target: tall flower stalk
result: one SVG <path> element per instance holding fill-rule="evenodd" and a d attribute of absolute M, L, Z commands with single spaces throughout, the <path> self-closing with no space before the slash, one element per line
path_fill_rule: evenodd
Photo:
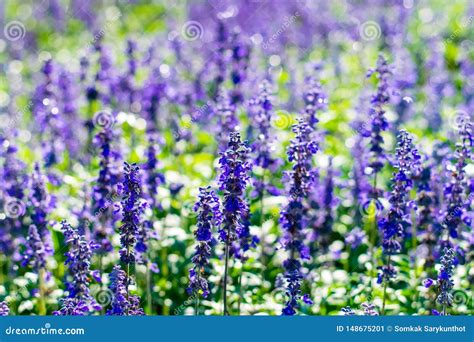
<path fill-rule="evenodd" d="M 381 268 L 377 280 L 378 284 L 383 284 L 383 301 L 381 313 L 384 314 L 386 301 L 387 289 L 389 283 L 396 275 L 396 270 L 392 263 L 392 256 L 400 253 L 403 243 L 403 238 L 407 229 L 411 225 L 409 215 L 408 205 L 409 195 L 408 195 L 413 183 L 411 177 L 417 172 L 420 158 L 418 152 L 413 143 L 413 139 L 408 132 L 404 130 L 400 130 L 397 139 L 397 146 L 395 155 L 396 163 L 394 166 L 396 170 L 392 179 L 392 190 L 389 198 L 390 208 L 386 216 L 379 221 L 378 223 L 382 233 L 382 250 L 383 254 L 386 258 L 385 263 Z"/>
<path fill-rule="evenodd" d="M 115 265 L 110 275 L 110 279 L 111 283 L 109 287 L 113 295 L 111 307 L 107 312 L 107 315 L 118 316 L 139 316 L 144 315 L 144 311 L 140 307 L 140 298 L 135 295 L 131 295 L 128 288 L 129 282 L 126 272 L 122 270 L 120 265 Z"/>
<path fill-rule="evenodd" d="M 135 164 L 129 164 L 124 162 L 124 177 L 123 181 L 120 185 L 119 190 L 123 198 L 121 202 L 122 223 L 119 228 L 121 245 L 120 254 L 120 259 L 126 270 L 124 282 L 127 299 L 130 297 L 129 286 L 132 284 L 131 269 L 135 264 L 136 260 L 135 250 L 137 242 L 137 238 L 140 230 L 141 221 L 141 217 L 148 204 L 140 199 L 141 193 L 141 188 L 139 171 L 139 167 Z M 120 278 L 117 273 L 117 278 Z"/>
<path fill-rule="evenodd" d="M 45 284 L 46 266 L 47 248 L 35 225 L 30 225 L 23 255 L 22 266 L 27 266 L 31 267 L 33 271 L 37 273 L 38 277 L 38 288 L 39 292 L 38 305 L 38 313 L 41 315 L 46 315 L 47 311 L 46 306 L 46 293 Z"/>
<path fill-rule="evenodd" d="M 66 258 L 65 264 L 69 266 L 69 275 L 73 280 L 66 283 L 67 287 L 68 295 L 64 300 L 61 309 L 54 314 L 59 315 L 86 315 L 95 311 L 99 311 L 103 308 L 98 304 L 90 293 L 89 286 L 89 278 L 91 274 L 90 265 L 93 249 L 99 247 L 92 242 L 87 242 L 85 236 L 81 234 L 69 224 L 65 220 L 61 224 L 66 243 L 69 245 L 69 251 L 65 254 Z"/>
<path fill-rule="evenodd" d="M 192 260 L 194 265 L 189 271 L 189 285 L 187 289 L 188 295 L 196 295 L 196 315 L 199 314 L 199 295 L 206 299 L 209 295 L 210 291 L 206 275 L 208 271 L 212 249 L 212 244 L 214 240 L 212 229 L 221 225 L 221 221 L 220 202 L 213 190 L 209 187 L 205 188 L 200 188 L 199 200 L 195 203 L 194 210 L 197 214 L 197 228 L 194 233 L 197 243 Z"/>
<path fill-rule="evenodd" d="M 442 305 L 442 314 L 447 316 L 447 309 L 453 305 L 453 296 L 452 291 L 454 284 L 452 278 L 454 272 L 454 268 L 455 254 L 454 249 L 450 248 L 445 248 L 442 255 L 441 260 L 441 267 L 438 276 L 438 291 L 437 302 Z"/>
<path fill-rule="evenodd" d="M 261 233 L 260 240 L 262 251 L 262 264 L 264 264 L 266 259 L 265 247 L 265 233 L 262 226 L 264 221 L 264 198 L 266 194 L 277 195 L 281 192 L 272 184 L 270 174 L 276 172 L 281 164 L 280 160 L 274 156 L 275 142 L 275 137 L 272 131 L 271 123 L 274 114 L 273 112 L 272 95 L 269 81 L 265 80 L 260 84 L 260 91 L 257 97 L 249 101 L 249 111 L 252 124 L 250 128 L 253 139 L 253 143 L 251 144 L 253 163 L 257 168 L 253 170 L 255 174 L 260 169 L 260 175 L 254 174 L 254 189 L 250 195 L 259 202 L 259 209 Z"/>
<path fill-rule="evenodd" d="M 447 202 L 447 209 L 442 224 L 446 231 L 444 239 L 446 246 L 450 247 L 449 238 L 456 239 L 459 235 L 459 227 L 461 226 L 466 207 L 466 192 L 469 187 L 466 175 L 466 168 L 467 164 L 472 157 L 472 150 L 474 144 L 472 128 L 472 124 L 468 115 L 461 115 L 459 119 L 458 129 L 460 138 L 460 142 L 456 144 L 455 163 L 450 169 L 449 176 L 449 181 L 444 190 L 444 194 Z"/>
<path fill-rule="evenodd" d="M 232 243 L 238 239 L 240 233 L 244 227 L 245 221 L 244 215 L 248 212 L 248 205 L 244 198 L 245 191 L 249 181 L 249 174 L 251 167 L 247 160 L 249 149 L 246 144 L 242 142 L 238 132 L 231 132 L 229 138 L 227 150 L 221 153 L 219 161 L 221 172 L 219 178 L 219 187 L 223 194 L 223 205 L 222 224 L 219 230 L 219 239 L 224 245 L 225 262 L 224 267 L 223 294 L 223 315 L 230 315 L 228 305 L 227 290 L 229 269 L 230 253 Z"/>
<path fill-rule="evenodd" d="M 371 97 L 371 105 L 369 113 L 370 117 L 370 132 L 368 132 L 369 140 L 369 165 L 373 178 L 372 188 L 369 194 L 370 201 L 362 206 L 374 205 L 375 212 L 375 217 L 373 218 L 374 226 L 369 236 L 371 247 L 372 270 L 375 271 L 376 260 L 375 259 L 375 252 L 378 228 L 377 213 L 382 209 L 382 205 L 379 199 L 383 190 L 378 188 L 378 175 L 384 166 L 386 157 L 384 151 L 383 145 L 384 141 L 381 134 L 388 129 L 388 122 L 385 116 L 385 108 L 389 103 L 390 99 L 389 86 L 389 79 L 392 73 L 389 65 L 386 59 L 381 54 L 378 58 L 376 68 L 368 71 L 367 77 L 374 75 L 378 78 L 377 92 Z"/>
<path fill-rule="evenodd" d="M 310 302 L 307 296 L 301 296 L 301 284 L 303 277 L 301 269 L 302 265 L 302 261 L 309 259 L 309 248 L 304 244 L 306 221 L 306 210 L 304 202 L 311 184 L 314 180 L 315 172 L 312 168 L 312 156 L 319 150 L 316 142 L 311 139 L 312 130 L 308 123 L 303 119 L 299 119 L 297 124 L 293 126 L 293 131 L 296 136 L 291 142 L 287 152 L 289 161 L 293 163 L 293 170 L 286 173 L 289 180 L 290 186 L 288 190 L 288 202 L 281 214 L 280 220 L 283 231 L 282 246 L 287 251 L 288 256 L 283 265 L 287 282 L 287 301 L 282 312 L 283 315 L 294 315 L 302 299 L 306 302 Z"/>

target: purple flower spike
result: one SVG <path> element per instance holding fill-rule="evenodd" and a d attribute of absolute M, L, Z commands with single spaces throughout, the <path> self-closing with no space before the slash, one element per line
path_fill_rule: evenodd
<path fill-rule="evenodd" d="M 199 293 L 205 298 L 209 295 L 209 286 L 207 280 L 204 275 L 208 266 L 212 251 L 213 234 L 212 229 L 219 226 L 221 222 L 220 204 L 219 200 L 212 189 L 208 187 L 206 188 L 200 188 L 199 201 L 194 205 L 194 210 L 197 214 L 197 228 L 194 233 L 197 243 L 192 260 L 194 267 L 189 270 L 189 275 L 190 283 L 187 289 L 188 294 Z"/>
<path fill-rule="evenodd" d="M 65 254 L 66 258 L 65 265 L 69 266 L 69 274 L 72 279 L 72 281 L 66 283 L 68 295 L 64 300 L 61 309 L 54 314 L 59 315 L 85 315 L 102 309 L 101 307 L 90 294 L 89 288 L 90 262 L 94 246 L 91 242 L 87 242 L 84 236 L 79 234 L 74 228 L 65 221 L 62 221 L 62 230 L 65 238 L 65 242 L 69 245 L 69 251 Z"/>
<path fill-rule="evenodd" d="M 304 119 L 299 119 L 298 124 L 293 126 L 293 131 L 296 135 L 296 138 L 292 140 L 287 152 L 289 161 L 294 163 L 293 170 L 287 174 L 290 180 L 290 186 L 288 199 L 288 203 L 281 214 L 280 220 L 283 231 L 282 246 L 288 253 L 288 258 L 284 261 L 283 266 L 285 270 L 285 277 L 287 281 L 287 292 L 288 299 L 282 312 L 283 315 L 294 315 L 301 299 L 302 299 L 300 287 L 303 276 L 301 272 L 301 261 L 309 258 L 309 248 L 304 243 L 305 232 L 306 210 L 303 202 L 314 179 L 315 172 L 312 168 L 311 158 L 318 150 L 318 146 L 311 138 L 312 129 Z"/>

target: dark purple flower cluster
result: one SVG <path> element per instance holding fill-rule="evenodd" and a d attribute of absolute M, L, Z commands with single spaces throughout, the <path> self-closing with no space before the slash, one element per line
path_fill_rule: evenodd
<path fill-rule="evenodd" d="M 455 253 L 454 249 L 450 248 L 445 248 L 442 255 L 441 260 L 441 267 L 438 276 L 438 291 L 437 302 L 443 306 L 442 314 L 445 315 L 447 314 L 447 309 L 453 305 L 453 296 L 452 291 L 454 284 L 452 278 L 454 270 Z"/>
<path fill-rule="evenodd" d="M 14 260 L 18 260 L 18 250 L 17 246 L 23 244 L 24 240 L 24 228 L 23 219 L 25 212 L 25 206 L 26 200 L 25 189 L 28 183 L 28 176 L 26 172 L 26 165 L 17 158 L 17 148 L 11 144 L 9 140 L 2 140 L 0 137 L 0 144 L 8 145 L 4 150 L 0 152 L 0 156 L 3 160 L 2 166 L 0 170 L 3 182 L 0 186 L 0 190 L 2 206 L 8 214 L 3 222 L 4 227 L 0 231 L 0 250 L 6 255 L 13 255 Z"/>
<path fill-rule="evenodd" d="M 59 315 L 86 315 L 95 311 L 100 311 L 102 308 L 95 300 L 90 293 L 89 286 L 89 278 L 91 274 L 90 265 L 93 250 L 99 247 L 92 242 L 87 242 L 85 236 L 81 234 L 69 224 L 65 220 L 61 224 L 66 243 L 69 247 L 69 251 L 64 255 L 66 256 L 65 265 L 69 267 L 69 275 L 73 280 L 66 282 L 66 288 L 68 292 L 68 296 L 64 300 L 61 309 L 54 314 Z"/>
<path fill-rule="evenodd" d="M 49 254 L 53 251 L 49 241 L 50 235 L 48 228 L 48 222 L 47 217 L 55 205 L 55 200 L 47 193 L 46 186 L 46 177 L 42 174 L 38 163 L 35 163 L 34 171 L 30 179 L 31 180 L 29 202 L 31 209 L 31 218 L 32 222 L 36 227 L 39 234 L 45 243 L 46 250 Z"/>
<path fill-rule="evenodd" d="M 408 209 L 408 193 L 412 186 L 412 176 L 416 173 L 419 168 L 420 157 L 417 150 L 414 145 L 412 136 L 406 130 L 400 130 L 397 140 L 397 146 L 395 155 L 396 161 L 394 166 L 397 170 L 392 179 L 392 190 L 389 198 L 390 208 L 386 216 L 379 221 L 379 227 L 383 234 L 382 248 L 383 252 L 388 258 L 386 265 L 383 266 L 378 276 L 378 284 L 384 281 L 388 281 L 395 276 L 396 271 L 390 263 L 390 256 L 397 254 L 401 251 L 403 239 L 405 232 L 410 225 Z"/>
<path fill-rule="evenodd" d="M 298 123 L 292 127 L 296 137 L 291 142 L 287 152 L 289 161 L 294 163 L 293 170 L 288 173 L 290 184 L 288 203 L 281 214 L 280 220 L 284 234 L 282 240 L 283 247 L 289 254 L 283 265 L 285 270 L 285 276 L 287 280 L 287 293 L 288 299 L 282 313 L 285 315 L 294 315 L 302 297 L 300 288 L 303 277 L 301 273 L 301 261 L 309 259 L 309 249 L 304 243 L 305 214 L 306 210 L 303 202 L 314 179 L 314 170 L 312 170 L 312 157 L 318 150 L 317 144 L 311 140 L 312 129 L 304 119 L 299 119 Z"/>
<path fill-rule="evenodd" d="M 199 293 L 205 298 L 209 295 L 209 286 L 205 274 L 208 267 L 211 255 L 214 238 L 213 239 L 212 229 L 220 226 L 221 222 L 220 202 L 213 190 L 209 187 L 200 189 L 199 199 L 194 206 L 194 210 L 197 214 L 197 228 L 194 233 L 197 243 L 192 260 L 194 266 L 189 271 L 189 275 L 190 283 L 187 289 L 188 294 Z"/>
<path fill-rule="evenodd" d="M 159 204 L 157 200 L 157 194 L 159 186 L 165 183 L 165 178 L 163 174 L 158 171 L 160 164 L 156 156 L 158 152 L 157 143 L 157 139 L 155 136 L 151 136 L 150 138 L 148 147 L 146 151 L 147 160 L 144 166 L 146 173 L 145 179 L 146 181 L 146 187 L 148 198 L 150 202 L 150 206 L 153 210 L 159 208 Z"/>
<path fill-rule="evenodd" d="M 436 218 L 436 212 L 435 208 L 439 205 L 439 200 L 436 193 L 433 189 L 432 182 L 433 181 L 432 172 L 433 165 L 423 165 L 419 173 L 416 177 L 415 182 L 417 193 L 416 201 L 417 219 L 417 225 L 419 237 L 421 240 L 422 251 L 425 262 L 425 269 L 429 269 L 433 266 L 435 261 L 433 252 L 435 248 L 439 229 L 437 228 L 438 224 Z"/>
<path fill-rule="evenodd" d="M 96 252 L 103 254 L 112 250 L 112 246 L 110 241 L 110 237 L 113 231 L 112 226 L 114 222 L 113 207 L 114 197 L 118 196 L 116 188 L 120 180 L 119 171 L 115 164 L 120 157 L 119 153 L 115 152 L 112 147 L 112 143 L 114 138 L 112 128 L 105 127 L 95 136 L 95 143 L 100 149 L 100 168 L 98 177 L 92 193 L 92 207 L 95 214 L 96 220 L 93 231 L 93 240 L 101 246 Z"/>
<path fill-rule="evenodd" d="M 142 308 L 140 308 L 140 298 L 135 295 L 131 295 L 128 290 L 128 283 L 127 274 L 123 271 L 119 265 L 115 265 L 110 275 L 110 285 L 109 287 L 113 294 L 113 299 L 111 305 L 111 309 L 107 311 L 107 315 L 120 316 L 135 316 L 144 315 L 144 312 Z"/>
<path fill-rule="evenodd" d="M 119 229 L 122 249 L 120 251 L 120 260 L 126 265 L 130 265 L 135 263 L 135 249 L 140 228 L 141 222 L 141 217 L 144 211 L 147 206 L 146 202 L 142 202 L 140 199 L 141 193 L 141 188 L 139 171 L 139 167 L 135 164 L 129 164 L 125 162 L 124 165 L 124 177 L 123 181 L 120 185 L 119 190 L 123 198 L 121 202 L 122 223 Z"/>
<path fill-rule="evenodd" d="M 219 187 L 223 194 L 223 207 L 222 224 L 219 230 L 219 237 L 222 242 L 229 244 L 237 239 L 244 223 L 243 218 L 248 211 L 248 205 L 244 198 L 245 190 L 249 180 L 249 173 L 251 169 L 251 165 L 247 161 L 249 149 L 246 144 L 242 142 L 238 132 L 232 132 L 229 138 L 227 150 L 221 154 L 219 161 L 221 172 L 219 178 Z"/>
<path fill-rule="evenodd" d="M 314 226 L 314 240 L 317 241 L 322 252 L 327 251 L 332 240 L 331 237 L 334 220 L 334 208 L 336 200 L 334 190 L 335 192 L 335 187 L 334 170 L 332 158 L 330 158 L 327 173 L 320 187 L 316 187 L 317 190 L 322 190 L 322 195 L 319 191 L 313 195 L 321 198 L 318 212 L 318 221 Z"/>

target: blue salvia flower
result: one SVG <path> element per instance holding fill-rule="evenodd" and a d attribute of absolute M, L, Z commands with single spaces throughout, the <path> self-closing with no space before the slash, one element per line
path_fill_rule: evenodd
<path fill-rule="evenodd" d="M 0 301 L 0 316 L 8 316 L 9 312 L 9 308 L 6 302 L 2 301 L 1 303 Z"/>
<path fill-rule="evenodd" d="M 113 294 L 113 299 L 111 304 L 111 308 L 107 311 L 107 315 L 125 316 L 129 316 L 144 315 L 144 312 L 142 308 L 140 308 L 140 298 L 135 295 L 131 295 L 128 290 L 128 283 L 129 283 L 127 274 L 123 271 L 119 265 L 115 265 L 110 275 L 110 279 L 111 283 L 109 287 Z"/>
<path fill-rule="evenodd" d="M 66 254 L 65 266 L 69 266 L 69 274 L 72 278 L 72 281 L 66 283 L 66 287 L 69 295 L 66 297 L 60 310 L 55 312 L 56 315 L 85 315 L 103 309 L 95 300 L 90 293 L 89 286 L 89 278 L 91 274 L 90 263 L 93 249 L 99 247 L 91 242 L 86 241 L 85 236 L 81 234 L 69 224 L 63 220 L 61 229 L 64 235 L 66 244 L 69 244 L 69 250 Z"/>
<path fill-rule="evenodd" d="M 197 243 L 192 260 L 194 266 L 189 271 L 189 278 L 190 282 L 187 290 L 188 294 L 200 293 L 205 299 L 209 294 L 209 286 L 205 276 L 212 250 L 212 245 L 214 240 L 212 232 L 212 228 L 220 226 L 221 222 L 220 202 L 213 190 L 209 187 L 200 189 L 199 199 L 194 206 L 194 210 L 197 214 L 197 228 L 194 233 Z"/>
<path fill-rule="evenodd" d="M 438 203 L 437 195 L 432 187 L 432 171 L 433 165 L 430 163 L 422 167 L 419 173 L 416 177 L 415 183 L 417 192 L 416 202 L 417 212 L 417 226 L 421 239 L 421 244 L 425 250 L 424 256 L 425 260 L 424 266 L 426 270 L 434 266 L 434 251 L 438 237 L 435 220 L 436 218 L 436 209 L 439 203 Z"/>
<path fill-rule="evenodd" d="M 453 303 L 453 296 L 452 291 L 454 284 L 452 278 L 454 272 L 455 254 L 454 249 L 450 248 L 444 248 L 443 254 L 441 258 L 441 266 L 440 270 L 438 274 L 438 291 L 437 302 L 442 305 L 442 314 L 447 316 L 447 308 L 452 307 Z"/>
<path fill-rule="evenodd" d="M 400 130 L 397 139 L 397 146 L 395 155 L 396 163 L 394 166 L 397 170 L 392 179 L 392 190 L 389 198 L 390 208 L 386 216 L 379 221 L 379 226 L 382 233 L 382 246 L 383 254 L 387 256 L 387 263 L 382 267 L 377 280 L 378 283 L 387 282 L 396 275 L 396 271 L 391 262 L 391 256 L 399 253 L 402 247 L 403 238 L 405 232 L 410 225 L 408 206 L 408 195 L 413 183 L 412 176 L 419 170 L 420 157 L 417 150 L 414 145 L 412 136 L 406 130 Z"/>
<path fill-rule="evenodd" d="M 54 198 L 49 195 L 46 189 L 46 177 L 42 174 L 38 163 L 36 162 L 33 173 L 30 179 L 31 183 L 30 187 L 31 191 L 29 199 L 31 210 L 31 219 L 32 223 L 36 228 L 39 235 L 44 244 L 46 254 L 52 254 L 53 249 L 50 239 L 50 233 L 48 227 L 49 223 L 47 217 L 55 205 Z"/>
<path fill-rule="evenodd" d="M 318 150 L 318 146 L 311 138 L 312 129 L 304 119 L 299 119 L 297 124 L 293 126 L 293 131 L 296 135 L 296 138 L 292 140 L 287 152 L 289 161 L 294 163 L 293 170 L 287 173 L 290 180 L 290 187 L 288 197 L 288 203 L 281 214 L 280 221 L 282 225 L 283 233 L 282 243 L 283 247 L 288 253 L 288 258 L 284 261 L 285 277 L 287 281 L 287 292 L 288 299 L 282 312 L 285 315 L 294 315 L 302 297 L 300 288 L 303 277 L 301 270 L 301 261 L 309 258 L 309 248 L 304 244 L 305 212 L 305 208 L 303 202 L 314 179 L 314 172 L 311 161 L 312 157 Z"/>
<path fill-rule="evenodd" d="M 322 251 L 327 251 L 329 247 L 331 240 L 331 236 L 334 220 L 334 209 L 335 199 L 334 188 L 335 184 L 334 175 L 334 169 L 332 163 L 332 158 L 330 158 L 326 176 L 324 180 L 322 197 L 321 206 L 321 222 L 316 228 L 315 226 L 317 240 Z"/>
<path fill-rule="evenodd" d="M 248 206 L 244 198 L 244 193 L 249 180 L 249 173 L 251 166 L 247 160 L 249 150 L 246 144 L 242 142 L 238 132 L 231 132 L 227 150 L 221 154 L 219 161 L 221 172 L 219 178 L 219 186 L 223 193 L 223 224 L 219 230 L 219 237 L 222 242 L 227 243 L 237 240 L 238 233 L 242 225 L 242 215 L 248 211 Z"/>
<path fill-rule="evenodd" d="M 151 135 L 149 139 L 149 143 L 148 147 L 146 151 L 147 160 L 144 166 L 145 172 L 146 170 L 145 177 L 146 188 L 150 206 L 153 210 L 157 209 L 159 206 L 156 195 L 157 195 L 158 189 L 159 186 L 165 183 L 165 178 L 163 174 L 158 171 L 159 166 L 160 166 L 156 156 L 158 152 L 157 145 L 157 139 L 155 135 Z"/>
<path fill-rule="evenodd" d="M 3 254 L 13 256 L 14 261 L 18 259 L 18 251 L 17 246 L 24 244 L 24 228 L 23 219 L 26 207 L 25 204 L 26 202 L 25 189 L 28 183 L 28 177 L 25 171 L 26 165 L 16 157 L 17 148 L 5 139 L 5 144 L 8 143 L 8 146 L 1 152 L 0 157 L 4 158 L 0 172 L 2 177 L 3 182 L 0 186 L 0 198 L 7 217 L 3 220 L 3 229 L 0 230 L 0 250 Z M 0 144 L 3 145 L 1 139 Z"/>
<path fill-rule="evenodd" d="M 444 189 L 444 193 L 447 203 L 447 210 L 443 222 L 443 227 L 447 230 L 449 235 L 447 238 L 448 241 L 450 237 L 457 238 L 459 234 L 458 229 L 461 224 L 466 207 L 465 198 L 465 193 L 469 186 L 467 181 L 465 167 L 467 166 L 467 162 L 472 158 L 472 149 L 474 145 L 472 129 L 472 124 L 469 120 L 468 115 L 459 117 L 458 129 L 461 140 L 456 146 L 456 151 L 455 156 L 456 162 L 451 169 L 449 182 Z"/>
<path fill-rule="evenodd" d="M 99 175 L 93 188 L 92 199 L 92 206 L 96 220 L 93 232 L 93 240 L 101 246 L 96 252 L 103 254 L 112 251 L 113 248 L 110 239 L 113 232 L 114 215 L 113 214 L 113 205 L 114 199 L 117 195 L 117 186 L 120 180 L 119 171 L 116 166 L 116 162 L 120 155 L 113 150 L 112 144 L 114 137 L 113 128 L 105 127 L 94 137 L 94 142 L 100 150 L 100 166 Z"/>
<path fill-rule="evenodd" d="M 22 266 L 29 266 L 38 273 L 40 269 L 44 269 L 46 265 L 46 258 L 48 254 L 47 249 L 35 225 L 30 225 L 23 255 Z"/>
<path fill-rule="evenodd" d="M 238 239 L 245 223 L 245 217 L 248 213 L 248 205 L 244 198 L 245 191 L 249 181 L 249 174 L 252 166 L 247 161 L 249 149 L 246 144 L 242 142 L 238 132 L 231 132 L 229 139 L 227 151 L 221 153 L 219 161 L 221 172 L 219 178 L 219 187 L 223 194 L 223 207 L 222 224 L 219 230 L 219 238 L 225 245 L 225 269 L 223 294 L 224 298 L 224 314 L 228 314 L 227 307 L 227 286 L 228 262 L 230 254 L 231 244 Z"/>
<path fill-rule="evenodd" d="M 124 165 L 124 179 L 120 186 L 119 190 L 123 198 L 121 202 L 122 223 L 119 228 L 121 245 L 120 256 L 121 261 L 126 265 L 130 265 L 135 263 L 135 250 L 137 239 L 139 233 L 141 221 L 141 217 L 147 205 L 146 202 L 142 202 L 140 198 L 141 194 L 141 188 L 139 171 L 139 167 L 135 164 L 129 164 L 125 162 Z"/>

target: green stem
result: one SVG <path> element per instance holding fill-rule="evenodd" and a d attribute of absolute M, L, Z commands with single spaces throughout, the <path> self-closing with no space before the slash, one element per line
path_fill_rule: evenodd
<path fill-rule="evenodd" d="M 230 242 L 226 241 L 225 248 L 225 262 L 224 269 L 223 290 L 223 315 L 229 315 L 227 308 L 227 289 L 228 273 L 229 253 L 229 243 Z"/>
<path fill-rule="evenodd" d="M 38 313 L 40 316 L 44 316 L 47 314 L 46 305 L 46 291 L 44 281 L 45 275 L 45 271 L 42 267 L 39 271 L 38 276 L 39 296 L 38 304 L 39 308 L 38 309 Z"/>
<path fill-rule="evenodd" d="M 373 186 L 374 196 L 373 201 L 375 208 L 374 207 L 373 228 L 371 231 L 370 238 L 370 255 L 372 267 L 370 274 L 369 284 L 371 289 L 371 294 L 373 291 L 372 286 L 372 282 L 375 277 L 376 263 L 375 255 L 376 245 L 375 247 L 378 229 L 377 214 L 377 202 L 378 198 L 377 193 L 377 172 L 375 172 L 374 177 Z"/>
<path fill-rule="evenodd" d="M 199 316 L 199 293 L 197 292 L 195 292 L 195 315 L 198 316 Z"/>
<path fill-rule="evenodd" d="M 381 315 L 383 315 L 385 314 L 386 298 L 388 296 L 386 296 L 388 284 L 388 280 L 386 280 L 384 281 L 383 296 L 383 302 L 382 304 Z M 387 261 L 387 266 L 390 267 L 391 261 L 391 255 L 389 255 Z"/>

